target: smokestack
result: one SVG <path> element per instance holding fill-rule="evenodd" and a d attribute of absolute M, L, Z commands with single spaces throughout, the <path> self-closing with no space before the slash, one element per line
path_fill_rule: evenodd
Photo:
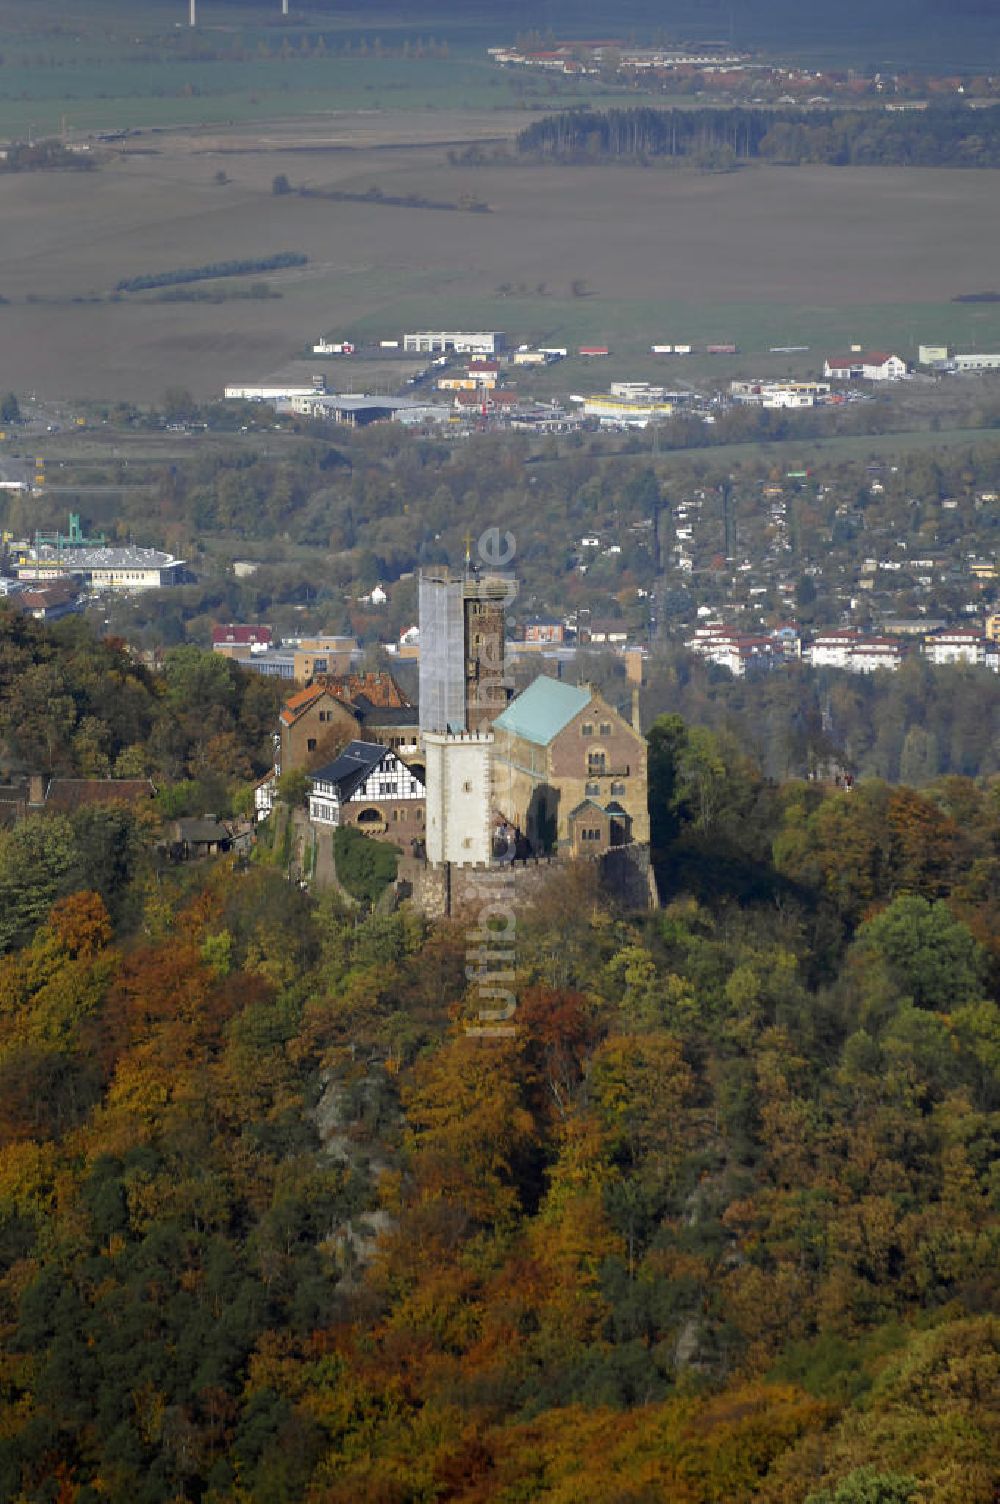
<path fill-rule="evenodd" d="M 640 694 L 638 686 L 633 686 L 632 691 L 632 697 L 631 718 L 633 729 L 641 735 L 642 733 L 640 711 Z"/>
<path fill-rule="evenodd" d="M 288 0 L 282 0 L 282 15 L 287 18 L 288 15 Z"/>
<path fill-rule="evenodd" d="M 196 0 L 190 0 L 189 21 L 189 26 L 193 28 L 196 26 Z"/>

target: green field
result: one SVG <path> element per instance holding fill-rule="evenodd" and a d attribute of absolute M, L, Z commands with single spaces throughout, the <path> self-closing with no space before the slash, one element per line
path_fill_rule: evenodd
<path fill-rule="evenodd" d="M 0 15 L 0 139 L 54 134 L 218 124 L 296 118 L 343 110 L 549 110 L 579 103 L 627 103 L 634 97 L 596 84 L 499 70 L 486 59 L 486 46 L 510 39 L 504 24 L 455 27 L 455 19 L 430 15 L 411 22 L 395 14 L 374 18 L 364 11 L 318 13 L 281 20 L 277 7 L 216 5 L 200 0 L 198 28 L 188 29 L 185 0 L 147 5 L 136 11 L 105 4 L 74 14 L 45 0 L 20 13 L 7 6 Z"/>
<path fill-rule="evenodd" d="M 1000 304 L 913 303 L 851 304 L 841 307 L 755 302 L 676 302 L 666 299 L 613 299 L 596 296 L 490 297 L 396 296 L 387 284 L 379 311 L 350 325 L 350 332 L 372 338 L 387 326 L 409 328 L 421 321 L 429 327 L 503 328 L 514 340 L 566 346 L 572 352 L 583 343 L 609 344 L 611 359 L 588 363 L 584 380 L 595 389 L 608 380 L 608 369 L 626 358 L 637 379 L 686 379 L 699 381 L 733 365 L 733 358 L 699 356 L 659 358 L 649 356 L 650 343 L 736 343 L 742 356 L 753 356 L 754 370 L 768 375 L 815 366 L 828 353 L 846 350 L 853 343 L 908 352 L 915 358 L 917 344 L 939 342 L 970 349 L 1000 349 Z M 565 367 L 557 366 L 530 375 L 539 390 L 565 387 Z M 808 345 L 809 354 L 769 355 L 772 345 Z"/>
<path fill-rule="evenodd" d="M 543 17 L 467 5 L 435 8 L 415 14 L 390 5 L 296 7 L 283 19 L 276 0 L 247 5 L 243 0 L 198 0 L 198 26 L 189 28 L 187 0 L 147 0 L 127 7 L 112 0 L 33 0 L 26 6 L 0 8 L 0 139 L 72 132 L 295 119 L 336 110 L 556 109 L 578 104 L 635 103 L 636 94 L 600 83 L 493 67 L 486 58 L 487 46 L 510 42 L 524 24 L 552 26 L 566 36 L 619 34 L 649 41 L 667 21 L 696 32 L 704 26 L 701 5 L 674 0 L 668 19 L 647 7 L 619 8 L 613 17 L 586 3 L 547 8 Z M 738 46 L 761 47 L 763 55 L 834 68 L 887 66 L 979 71 L 997 29 L 989 17 L 953 16 L 946 32 L 909 27 L 882 35 L 857 15 L 849 22 L 837 13 L 811 15 L 805 28 L 813 39 L 804 44 L 802 18 L 791 12 L 779 26 L 733 11 Z M 672 100 L 658 93 L 642 96 L 663 107 Z"/>
<path fill-rule="evenodd" d="M 426 327 L 493 327 L 523 343 L 609 345 L 613 359 L 518 375 L 520 387 L 546 397 L 596 388 L 617 377 L 723 383 L 738 374 L 816 373 L 825 355 L 858 344 L 915 357 L 918 343 L 1000 350 L 1000 303 L 954 303 L 953 298 L 996 287 L 1000 200 L 995 172 L 897 168 L 750 167 L 728 174 L 623 166 L 487 166 L 449 160 L 451 147 L 510 138 L 527 118 L 581 97 L 574 83 L 495 69 L 485 58 L 487 44 L 510 39 L 514 24 L 484 12 L 431 15 L 323 10 L 281 21 L 277 8 L 200 0 L 198 30 L 186 28 L 186 0 L 155 1 L 133 12 L 106 0 L 41 1 L 0 11 L 0 137 L 150 128 L 123 143 L 94 143 L 98 171 L 1 174 L 0 383 L 55 399 L 158 400 L 168 385 L 187 385 L 199 397 L 219 396 L 225 383 L 302 372 L 304 354 L 321 334 L 384 340 Z M 308 265 L 267 276 L 270 300 L 167 304 L 143 293 L 108 302 L 117 280 L 285 250 L 302 253 Z M 297 186 L 350 195 L 486 201 L 486 215 L 271 193 L 279 172 Z M 734 359 L 653 360 L 651 343 L 735 343 Z M 356 380 L 346 362 L 327 371 L 341 389 Z M 809 346 L 794 357 L 770 353 L 773 346 Z"/>

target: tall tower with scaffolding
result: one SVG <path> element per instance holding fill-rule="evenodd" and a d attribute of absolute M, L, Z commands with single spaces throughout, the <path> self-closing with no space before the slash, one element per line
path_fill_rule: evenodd
<path fill-rule="evenodd" d="M 492 853 L 492 788 L 493 720 L 506 707 L 509 697 L 505 671 L 505 616 L 511 585 L 508 579 L 484 573 L 473 564 L 468 539 L 464 567 L 459 573 L 442 566 L 422 570 L 419 582 L 420 668 L 420 730 L 426 768 L 426 852 L 429 865 L 448 872 L 453 867 L 489 865 Z"/>
<path fill-rule="evenodd" d="M 505 670 L 505 616 L 510 587 L 506 578 L 486 574 L 473 565 L 467 552 L 464 570 L 455 573 L 445 566 L 423 569 L 419 582 L 420 660 L 420 726 L 422 732 L 486 732 L 509 701 Z"/>

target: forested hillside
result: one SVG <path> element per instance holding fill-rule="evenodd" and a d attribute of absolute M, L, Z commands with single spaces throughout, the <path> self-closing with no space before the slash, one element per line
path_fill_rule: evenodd
<path fill-rule="evenodd" d="M 74 617 L 48 627 L 0 605 L 0 772 L 33 772 L 82 777 L 153 775 L 158 781 L 214 776 L 226 779 L 264 771 L 270 762 L 270 737 L 283 692 L 276 683 L 243 671 L 237 663 L 190 645 L 167 652 L 161 674 L 152 674 L 137 664 L 119 640 L 98 640 L 84 620 Z"/>
<path fill-rule="evenodd" d="M 264 861 L 239 870 L 227 859 L 158 871 L 145 860 L 149 832 L 135 832 L 135 861 L 102 878 L 86 863 L 2 945 L 0 964 L 0 1498 L 16 1501 L 406 1504 L 598 1500 L 632 1504 L 993 1504 L 1000 1466 L 997 1175 L 1000 1122 L 1000 808 L 993 788 L 953 777 L 917 791 L 868 781 L 851 793 L 766 779 L 748 755 L 707 730 L 667 716 L 650 733 L 652 812 L 664 908 L 628 917 L 596 890 L 588 863 L 567 870 L 517 922 L 515 1035 L 486 1041 L 463 1031 L 476 1009 L 466 921 L 430 925 L 411 913 L 367 918 L 303 893 Z M 36 817 L 3 842 L 42 830 Z"/>
<path fill-rule="evenodd" d="M 839 762 L 856 775 L 923 787 L 948 774 L 973 777 L 995 774 L 1000 747 L 1000 681 L 990 670 L 958 666 L 934 667 L 915 654 L 895 673 L 864 676 L 794 665 L 777 674 L 741 680 L 678 649 L 664 654 L 644 702 L 652 714 L 669 708 L 749 751 L 773 778 L 795 777 Z"/>

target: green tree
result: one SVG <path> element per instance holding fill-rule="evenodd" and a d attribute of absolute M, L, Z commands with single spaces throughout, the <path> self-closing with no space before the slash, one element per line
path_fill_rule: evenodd
<path fill-rule="evenodd" d="M 349 893 L 360 901 L 374 905 L 388 885 L 395 880 L 398 863 L 398 848 L 385 842 L 373 840 L 351 827 L 340 827 L 334 831 L 333 846 L 338 877 Z"/>
<path fill-rule="evenodd" d="M 0 833 L 0 953 L 25 941 L 44 919 L 55 900 L 75 887 L 74 878 L 79 869 L 79 852 L 69 820 L 61 817 L 30 817 L 8 833 Z"/>
<path fill-rule="evenodd" d="M 916 1482 L 914 1478 L 896 1473 L 880 1472 L 870 1467 L 863 1467 L 852 1472 L 833 1489 L 811 1494 L 805 1504 L 911 1504 L 916 1490 Z"/>
<path fill-rule="evenodd" d="M 857 944 L 858 951 L 878 956 L 886 965 L 894 982 L 917 1006 L 946 1012 L 975 1000 L 981 995 L 985 970 L 985 954 L 967 927 L 954 917 L 944 900 L 932 902 L 918 895 L 904 894 L 893 901 L 883 912 L 860 928 Z"/>
<path fill-rule="evenodd" d="M 281 775 L 277 781 L 276 790 L 277 798 L 292 808 L 302 807 L 307 803 L 311 786 L 311 779 L 304 769 L 293 769 Z"/>

